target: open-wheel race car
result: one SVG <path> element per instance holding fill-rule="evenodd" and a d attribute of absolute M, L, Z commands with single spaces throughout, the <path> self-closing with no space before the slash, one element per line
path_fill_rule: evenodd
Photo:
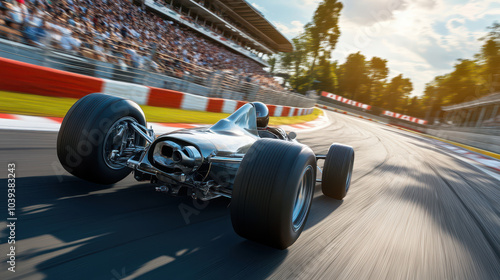
<path fill-rule="evenodd" d="M 132 170 L 137 181 L 149 181 L 156 185 L 156 190 L 173 195 L 190 195 L 193 199 L 208 200 L 220 197 L 230 198 L 230 209 L 233 228 L 242 237 L 277 248 L 284 249 L 293 244 L 302 232 L 311 207 L 316 182 L 321 182 L 323 195 L 342 200 L 349 189 L 354 159 L 354 150 L 348 146 L 333 143 L 326 155 L 317 155 L 307 146 L 298 142 L 295 133 L 288 134 L 281 129 L 268 127 L 269 115 L 266 105 L 259 102 L 245 104 L 228 117 L 211 126 L 180 130 L 156 136 L 152 130 L 147 128 L 144 114 L 137 104 L 129 100 L 103 94 L 90 94 L 77 101 L 67 113 L 62 123 L 57 140 L 57 153 L 62 166 L 71 174 L 85 180 L 101 184 L 112 184 L 124 179 Z M 317 177 L 317 162 L 324 159 L 322 175 Z"/>

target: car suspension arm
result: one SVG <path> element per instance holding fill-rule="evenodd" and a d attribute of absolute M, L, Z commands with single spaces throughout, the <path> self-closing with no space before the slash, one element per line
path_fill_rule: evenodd
<path fill-rule="evenodd" d="M 321 160 L 321 159 L 324 160 L 326 159 L 326 155 L 316 155 L 316 161 Z M 318 176 L 316 176 L 317 178 L 316 177 L 316 182 L 322 182 L 322 176 Z M 317 169 L 321 175 L 322 175 L 323 171 L 322 170 L 318 165 L 317 168 Z"/>
<path fill-rule="evenodd" d="M 133 129 L 145 139 L 148 143 L 152 143 L 154 140 L 154 133 L 152 129 L 147 129 L 146 127 L 136 123 L 132 122 L 130 124 Z"/>

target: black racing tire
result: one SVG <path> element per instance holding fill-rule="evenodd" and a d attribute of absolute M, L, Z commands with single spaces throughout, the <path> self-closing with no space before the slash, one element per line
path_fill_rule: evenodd
<path fill-rule="evenodd" d="M 237 172 L 234 184 L 231 202 L 231 219 L 234 230 L 241 237 L 280 249 L 285 249 L 294 243 L 300 235 L 303 229 L 309 213 L 314 191 L 316 174 L 316 162 L 315 155 L 309 147 L 301 144 L 275 139 L 262 139 L 255 142 L 244 157 Z M 298 196 L 299 190 L 302 196 Z"/>
<path fill-rule="evenodd" d="M 75 176 L 88 181 L 100 184 L 113 184 L 125 178 L 132 170 L 125 166 L 112 166 L 105 160 L 104 153 L 104 143 L 110 129 L 119 121 L 134 121 L 142 125 L 146 125 L 146 120 L 142 110 L 134 101 L 108 95 L 97 93 L 93 93 L 82 98 L 74 104 L 65 116 L 58 134 L 57 143 L 57 152 L 58 158 L 63 167 L 70 173 Z M 137 145 L 143 145 L 144 139 L 137 137 L 135 139 Z"/>
<path fill-rule="evenodd" d="M 322 178 L 322 191 L 324 195 L 341 201 L 346 195 L 349 189 L 351 181 L 355 153 L 352 147 L 339 144 L 332 144 L 329 149 L 324 164 Z"/>

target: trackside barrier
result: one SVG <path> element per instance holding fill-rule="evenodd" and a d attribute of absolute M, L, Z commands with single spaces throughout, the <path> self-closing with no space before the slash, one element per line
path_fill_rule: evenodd
<path fill-rule="evenodd" d="M 80 98 L 91 93 L 100 92 L 132 100 L 140 105 L 174 108 L 187 110 L 226 113 L 231 113 L 248 102 L 217 98 L 212 98 L 171 90 L 106 79 L 87 76 L 3 58 L 0 58 L 0 90 L 55 97 Z M 272 104 L 268 105 L 271 116 L 280 117 L 307 115 L 312 113 L 313 108 L 299 108 Z"/>
<path fill-rule="evenodd" d="M 488 137 L 484 137 L 485 135 L 470 133 L 455 133 L 459 135 L 452 135 L 453 131 L 447 131 L 431 129 L 430 128 L 424 129 L 415 128 L 397 124 L 392 124 L 382 118 L 379 119 L 371 118 L 336 108 L 319 104 L 315 107 L 359 118 L 389 126 L 401 130 L 414 132 L 421 136 L 434 139 L 436 144 L 447 147 L 447 149 L 457 152 L 468 158 L 487 166 L 500 172 L 500 144 L 500 136 L 488 135 Z M 480 156 L 485 154 L 488 158 Z M 455 146 L 446 145 L 445 143 L 451 144 Z M 457 146 L 464 149 L 457 148 Z"/>

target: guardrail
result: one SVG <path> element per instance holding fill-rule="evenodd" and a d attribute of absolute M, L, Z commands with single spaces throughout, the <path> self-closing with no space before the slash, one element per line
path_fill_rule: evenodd
<path fill-rule="evenodd" d="M 500 131 L 499 127 L 485 128 L 449 127 L 438 125 L 431 126 L 414 124 L 385 116 L 383 115 L 376 115 L 368 113 L 351 106 L 349 107 L 331 103 L 319 99 L 318 103 L 327 106 L 335 108 L 355 114 L 401 127 L 411 130 L 423 133 L 444 139 L 495 153 L 500 154 Z"/>
<path fill-rule="evenodd" d="M 27 45 L 23 43 L 0 39 L 0 56 L 15 60 L 56 69 L 95 77 L 127 82 L 161 88 L 175 90 L 207 97 L 213 97 L 244 101 L 259 101 L 270 104 L 298 107 L 312 107 L 316 102 L 317 98 L 309 98 L 297 93 L 272 89 L 268 87 L 245 81 L 244 77 L 222 71 L 213 72 L 198 66 L 183 62 L 175 58 L 160 54 L 151 54 L 142 68 L 134 67 L 132 63 L 124 64 L 122 60 L 115 63 L 98 60 L 96 56 L 92 56 L 92 49 L 85 50 L 86 56 L 80 56 L 73 53 L 51 48 L 44 48 Z M 156 69 L 158 71 L 150 71 Z"/>
<path fill-rule="evenodd" d="M 452 141 L 460 143 L 495 153 L 500 154 L 500 131 L 498 128 L 494 129 L 463 130 L 461 129 L 455 130 L 449 128 L 431 127 L 425 130 L 426 133 L 431 135 Z"/>

